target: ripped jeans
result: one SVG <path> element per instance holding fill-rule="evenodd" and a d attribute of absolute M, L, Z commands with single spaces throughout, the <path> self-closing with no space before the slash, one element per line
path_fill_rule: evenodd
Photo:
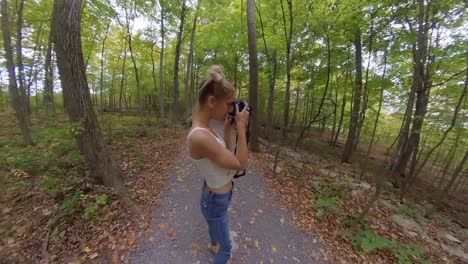
<path fill-rule="evenodd" d="M 214 259 L 214 264 L 225 264 L 231 256 L 231 250 L 232 246 L 231 243 L 228 213 L 228 207 L 232 197 L 232 193 L 233 187 L 228 193 L 222 194 L 217 194 L 209 191 L 205 182 L 204 181 L 202 192 L 200 205 L 202 214 L 208 225 L 208 230 L 212 246 L 219 244 L 219 250 Z"/>

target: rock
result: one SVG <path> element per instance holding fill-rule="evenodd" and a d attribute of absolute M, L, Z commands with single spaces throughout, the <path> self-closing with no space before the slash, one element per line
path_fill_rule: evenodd
<path fill-rule="evenodd" d="M 377 201 L 379 202 L 379 203 L 385 207 L 391 210 L 392 211 L 394 211 L 396 208 L 392 203 L 386 200 L 381 199 Z"/>
<path fill-rule="evenodd" d="M 334 178 L 338 176 L 338 174 L 332 171 L 324 169 L 321 169 L 319 170 L 320 174 L 327 176 L 330 176 Z"/>
<path fill-rule="evenodd" d="M 406 230 L 417 231 L 415 232 L 420 232 L 422 231 L 422 227 L 415 221 L 412 219 L 405 217 L 407 216 L 397 214 L 393 214 L 395 215 L 392 215 L 392 220 L 397 224 L 402 227 Z"/>
<path fill-rule="evenodd" d="M 275 171 L 275 173 L 278 173 L 276 174 L 281 173 L 282 169 L 281 170 L 280 166 L 277 165 Z"/>
<path fill-rule="evenodd" d="M 442 243 L 441 244 L 442 248 L 451 254 L 455 255 L 465 260 L 466 261 L 468 261 L 468 255 L 465 251 L 463 247 L 456 245 L 458 246 L 449 246 Z"/>
<path fill-rule="evenodd" d="M 448 242 L 451 242 L 459 244 L 463 243 L 459 239 L 455 237 L 448 231 L 444 229 L 439 229 L 437 232 L 437 236 L 443 239 Z"/>

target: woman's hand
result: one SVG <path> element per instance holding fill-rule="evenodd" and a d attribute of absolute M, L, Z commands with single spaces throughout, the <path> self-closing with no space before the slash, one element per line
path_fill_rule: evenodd
<path fill-rule="evenodd" d="M 241 127 L 245 129 L 247 127 L 249 120 L 249 116 L 250 114 L 248 110 L 250 108 L 246 102 L 245 105 L 242 111 L 239 112 L 239 107 L 237 104 L 235 105 L 236 109 L 236 113 L 235 118 L 236 124 L 238 129 L 241 128 Z"/>
<path fill-rule="evenodd" d="M 224 138 L 226 145 L 227 148 L 230 149 L 232 135 L 232 131 L 234 128 L 234 122 L 232 122 L 232 118 L 228 117 L 226 117 L 224 124 Z"/>

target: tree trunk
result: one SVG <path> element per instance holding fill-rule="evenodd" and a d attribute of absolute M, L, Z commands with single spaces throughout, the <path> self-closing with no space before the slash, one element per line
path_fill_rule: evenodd
<path fill-rule="evenodd" d="M 42 33 L 43 21 L 41 21 L 36 35 L 34 48 L 33 51 L 33 56 L 30 65 L 28 73 L 28 79 L 26 83 L 27 101 L 27 106 L 30 106 L 31 89 L 33 82 L 37 83 L 37 77 L 40 70 L 37 66 L 39 64 L 37 61 L 37 57 L 40 57 L 40 55 L 42 47 L 41 39 Z M 38 106 L 37 101 L 36 102 L 36 112 L 38 108 Z M 38 97 L 37 95 L 36 96 L 35 95 L 36 101 Z"/>
<path fill-rule="evenodd" d="M 31 125 L 30 116 L 30 107 L 28 103 L 27 92 L 26 92 L 24 72 L 23 58 L 22 45 L 22 34 L 23 20 L 24 0 L 20 0 L 18 4 L 19 4 L 17 12 L 17 23 L 16 32 L 17 30 L 16 49 L 17 65 L 18 71 L 17 80 L 19 85 L 19 89 L 20 99 L 24 109 L 26 121 L 28 122 L 29 126 Z"/>
<path fill-rule="evenodd" d="M 265 139 L 270 140 L 270 136 L 272 131 L 273 117 L 273 111 L 274 93 L 276 81 L 277 65 L 276 52 L 275 48 L 271 54 L 271 56 L 266 42 L 263 21 L 260 9 L 260 5 L 256 5 L 257 12 L 258 14 L 262 32 L 262 38 L 269 67 L 268 69 L 269 75 L 269 91 L 268 100 L 267 113 L 265 131 Z"/>
<path fill-rule="evenodd" d="M 103 39 L 101 51 L 101 58 L 100 62 L 101 66 L 100 71 L 100 110 L 102 111 L 104 107 L 103 100 L 103 87 L 104 63 L 104 52 L 105 44 L 110 26 L 110 21 L 109 21 L 107 26 L 105 35 Z"/>
<path fill-rule="evenodd" d="M 257 47 L 256 26 L 256 22 L 254 4 L 254 0 L 247 0 L 247 19 L 248 37 L 249 59 L 249 101 L 251 108 L 252 106 L 253 111 L 250 111 L 251 118 L 250 141 L 250 149 L 255 152 L 259 152 L 258 137 L 258 115 L 260 111 L 258 107 L 258 60 Z"/>
<path fill-rule="evenodd" d="M 186 111 L 186 115 L 191 115 L 192 111 L 192 105 L 191 86 L 192 73 L 194 52 L 195 34 L 197 22 L 198 4 L 197 7 L 197 11 L 195 12 L 192 29 L 191 33 L 191 37 L 189 50 L 187 67 L 185 79 L 185 91 Z"/>
<path fill-rule="evenodd" d="M 125 5 L 124 10 L 125 8 L 126 22 L 126 26 L 128 42 L 129 52 L 130 50 L 130 55 L 133 65 L 135 73 L 136 87 L 136 92 L 137 110 L 140 115 L 141 113 L 141 104 L 140 99 L 141 101 L 140 94 L 140 84 L 138 70 L 136 62 L 134 57 L 132 43 L 132 35 L 130 31 L 130 22 L 128 13 L 127 11 L 126 2 L 125 0 Z"/>
<path fill-rule="evenodd" d="M 290 97 L 291 75 L 292 62 L 291 49 L 292 38 L 293 28 L 293 24 L 294 20 L 293 19 L 292 0 L 287 0 L 288 7 L 289 13 L 289 33 L 286 27 L 286 21 L 284 9 L 283 4 L 283 0 L 280 0 L 282 12 L 283 21 L 284 29 L 286 44 L 286 64 L 287 62 L 286 69 L 286 78 L 287 76 L 286 85 L 286 89 L 285 93 L 283 118 L 282 137 L 284 141 L 286 139 L 287 131 L 289 124 L 289 117 Z"/>
<path fill-rule="evenodd" d="M 342 158 L 342 162 L 349 162 L 353 153 L 354 147 L 354 143 L 356 139 L 356 130 L 358 125 L 360 105 L 361 99 L 362 77 L 362 73 L 361 34 L 360 28 L 358 27 L 355 32 L 355 39 L 354 43 L 355 47 L 355 58 L 356 70 L 355 85 L 352 112 L 350 120 L 350 125 L 347 139 Z"/>
<path fill-rule="evenodd" d="M 387 47 L 386 49 L 387 44 L 384 44 L 385 48 L 383 60 L 384 60 L 384 67 L 382 75 L 382 81 L 380 94 L 379 99 L 379 105 L 374 124 L 373 132 L 372 133 L 371 138 L 367 152 L 367 156 L 369 156 L 372 146 L 374 142 L 376 132 L 379 119 L 383 101 L 383 93 L 385 89 L 385 81 L 387 65 Z"/>
<path fill-rule="evenodd" d="M 159 97 L 160 117 L 165 117 L 165 105 L 164 84 L 164 59 L 165 37 L 164 16 L 164 8 L 161 0 L 159 2 L 161 10 L 161 19 L 160 17 L 161 26 L 160 30 L 161 36 L 161 46 L 160 57 L 159 78 L 159 93 L 160 91 Z"/>
<path fill-rule="evenodd" d="M 11 44 L 11 40 L 9 20 L 8 13 L 8 5 L 7 0 L 1 0 L 1 18 L 3 41 L 4 48 L 5 52 L 6 66 L 8 71 L 9 83 L 9 92 L 11 103 L 13 108 L 21 130 L 24 142 L 29 145 L 33 144 L 32 137 L 31 139 L 29 124 L 24 102 L 21 98 L 18 88 L 16 80 L 15 67 L 13 57 L 13 52 Z"/>
<path fill-rule="evenodd" d="M 152 76 L 154 88 L 154 94 L 156 95 L 157 93 L 157 83 L 155 69 L 154 52 L 154 48 L 156 44 L 156 42 L 154 42 L 151 47 L 151 54 L 152 72 Z M 153 106 L 152 109 L 154 108 L 155 112 L 156 111 L 158 110 L 154 107 Z M 157 101 L 157 97 L 155 96 L 155 101 Z"/>
<path fill-rule="evenodd" d="M 53 91 L 53 74 L 52 51 L 52 37 L 54 29 L 53 23 L 51 21 L 50 26 L 50 30 L 48 40 L 47 50 L 46 52 L 44 70 L 45 70 L 44 77 L 44 88 L 43 103 L 45 107 L 46 111 L 46 115 L 49 116 L 55 117 L 55 107 Z"/>
<path fill-rule="evenodd" d="M 350 75 L 350 71 L 348 70 L 346 70 L 344 84 L 344 93 L 343 93 L 341 109 L 340 118 L 336 134 L 334 139 L 333 144 L 337 144 L 338 142 L 340 131 L 343 123 L 344 115 L 345 108 L 347 99 L 346 100 L 347 94 L 347 87 L 348 89 L 347 82 Z M 350 55 L 349 54 L 348 60 L 349 62 L 350 58 Z M 349 46 L 348 48 L 348 55 L 349 53 L 350 54 L 349 50 Z"/>
<path fill-rule="evenodd" d="M 374 31 L 373 28 L 374 17 L 376 13 L 375 12 L 371 14 L 371 24 L 369 36 L 369 55 L 366 69 L 365 78 L 364 88 L 363 101 L 362 107 L 359 116 L 358 126 L 357 127 L 356 140 L 354 148 L 356 150 L 360 140 L 361 136 L 361 132 L 364 122 L 368 105 L 369 90 L 368 85 L 368 80 L 371 57 L 373 52 L 372 46 L 373 42 Z"/>
<path fill-rule="evenodd" d="M 124 100 L 125 105 L 127 105 L 126 101 L 125 90 L 124 81 L 125 83 L 125 74 L 127 50 L 127 37 L 125 37 L 124 45 L 123 50 L 124 48 L 124 53 L 122 66 L 121 77 L 120 87 L 119 98 L 119 111 L 122 111 L 122 100 Z"/>
<path fill-rule="evenodd" d="M 427 76 L 425 74 L 424 63 L 426 59 L 426 53 L 427 49 L 426 42 L 427 41 L 426 34 L 427 30 L 424 25 L 424 0 L 418 0 L 419 4 L 418 24 L 418 47 L 415 58 L 415 75 L 414 79 L 416 90 L 416 107 L 412 124 L 411 134 L 408 139 L 406 148 L 403 148 L 398 160 L 394 169 L 395 175 L 398 179 L 399 175 L 404 174 L 407 164 L 411 156 L 417 157 L 422 126 L 425 114 L 426 114 L 429 95 L 429 88 L 424 84 L 428 82 Z M 415 165 L 415 157 L 412 166 L 413 168 Z M 407 182 L 409 177 L 407 177 Z"/>
<path fill-rule="evenodd" d="M 180 108 L 179 105 L 179 67 L 180 53 L 182 41 L 182 38 L 184 23 L 187 11 L 185 0 L 182 0 L 182 6 L 180 19 L 179 30 L 177 33 L 177 40 L 175 52 L 174 66 L 173 93 L 173 107 L 172 120 L 174 124 Z"/>
<path fill-rule="evenodd" d="M 448 192 L 455 182 L 462 171 L 465 165 L 468 158 L 468 150 L 466 150 L 463 158 L 460 162 L 457 167 L 453 173 L 451 178 L 449 182 L 442 191 L 439 196 L 438 203 L 439 206 L 443 201 L 446 196 L 447 196 Z"/>
<path fill-rule="evenodd" d="M 63 90 L 64 100 L 66 101 L 65 108 L 72 122 L 79 122 L 83 125 L 76 137 L 77 143 L 80 150 L 83 153 L 90 168 L 91 174 L 97 181 L 114 188 L 122 197 L 127 204 L 133 209 L 138 209 L 131 201 L 121 180 L 122 175 L 120 170 L 113 158 L 110 151 L 104 142 L 95 113 L 91 104 L 90 92 L 87 82 L 85 71 L 85 66 L 82 52 L 80 31 L 81 11 L 82 4 L 80 0 L 54 0 L 54 14 L 53 19 L 55 27 L 53 38 L 59 72 Z"/>

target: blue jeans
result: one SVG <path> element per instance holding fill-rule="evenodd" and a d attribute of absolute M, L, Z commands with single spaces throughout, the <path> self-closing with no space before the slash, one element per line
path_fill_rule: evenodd
<path fill-rule="evenodd" d="M 206 182 L 204 182 L 202 192 L 200 205 L 202 214 L 208 225 L 208 229 L 211 242 L 211 245 L 215 245 L 219 244 L 219 250 L 214 259 L 214 264 L 225 264 L 231 256 L 231 244 L 229 223 L 228 214 L 228 207 L 232 197 L 232 190 L 224 194 L 217 194 L 210 191 L 207 188 Z"/>

